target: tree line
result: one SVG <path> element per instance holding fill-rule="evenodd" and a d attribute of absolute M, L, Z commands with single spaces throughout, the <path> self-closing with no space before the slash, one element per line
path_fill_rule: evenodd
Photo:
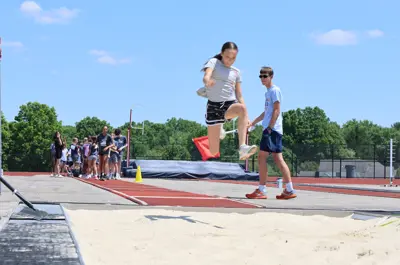
<path fill-rule="evenodd" d="M 285 158 L 297 163 L 298 170 L 313 170 L 320 159 L 352 159 L 375 160 L 385 164 L 389 157 L 388 152 L 389 139 L 393 138 L 395 143 L 400 143 L 400 122 L 396 122 L 390 127 L 383 127 L 367 120 L 350 120 L 342 126 L 330 120 L 322 109 L 317 107 L 305 107 L 287 111 L 283 115 L 284 134 L 283 139 L 285 148 L 284 153 Z M 50 147 L 55 132 L 60 130 L 62 137 L 67 139 L 67 147 L 71 143 L 73 136 L 81 140 L 85 137 L 99 134 L 105 124 L 110 130 L 114 129 L 109 122 L 97 117 L 86 117 L 72 125 L 65 125 L 58 118 L 56 108 L 37 102 L 29 102 L 19 107 L 18 113 L 12 121 L 7 121 L 2 112 L 2 152 L 3 170 L 8 171 L 50 171 L 51 166 L 50 157 Z M 150 121 L 144 121 L 144 133 L 137 130 L 131 130 L 131 158 L 173 160 L 201 160 L 201 156 L 193 143 L 192 138 L 207 135 L 207 127 L 197 122 L 176 118 L 172 118 L 163 123 L 154 123 Z M 237 135 L 228 135 L 221 143 L 221 161 L 238 161 L 237 148 Z M 249 141 L 258 145 L 262 132 L 262 125 L 257 125 L 254 131 L 250 133 Z M 129 121 L 119 126 L 124 136 L 128 134 Z M 230 122 L 224 125 L 226 130 L 232 130 L 235 122 Z M 141 127 L 143 122 L 133 122 L 132 127 Z M 396 155 L 396 167 L 400 159 L 399 151 Z"/>

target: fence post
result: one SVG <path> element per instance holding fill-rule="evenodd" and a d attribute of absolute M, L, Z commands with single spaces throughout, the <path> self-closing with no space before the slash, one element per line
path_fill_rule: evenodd
<path fill-rule="evenodd" d="M 331 144 L 331 148 L 332 160 L 332 178 L 334 178 L 334 146 L 335 145 Z"/>
<path fill-rule="evenodd" d="M 373 179 L 375 179 L 376 175 L 375 176 L 376 172 L 375 174 L 376 170 L 376 146 L 374 143 L 373 150 L 373 154 L 374 168 Z"/>
<path fill-rule="evenodd" d="M 386 165 L 387 163 L 386 164 L 387 160 L 386 161 L 387 153 L 387 148 L 385 144 L 384 149 L 384 179 L 386 179 Z"/>
<path fill-rule="evenodd" d="M 292 149 L 291 151 L 291 155 L 292 169 L 292 176 L 294 176 L 295 171 L 294 164 L 295 166 L 294 159 L 294 154 Z"/>

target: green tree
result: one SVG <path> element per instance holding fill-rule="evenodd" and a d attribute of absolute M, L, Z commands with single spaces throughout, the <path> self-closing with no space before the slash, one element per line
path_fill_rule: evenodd
<path fill-rule="evenodd" d="M 47 105 L 36 102 L 30 102 L 25 105 L 22 105 L 14 121 L 9 124 L 11 133 L 10 140 L 11 142 L 9 150 L 9 155 L 7 159 L 9 170 L 14 171 L 18 170 L 29 171 L 45 171 L 49 170 L 51 166 L 50 153 L 50 146 L 53 141 L 53 138 L 56 131 L 61 131 L 61 123 L 57 119 L 56 109 Z"/>
<path fill-rule="evenodd" d="M 323 110 L 317 107 L 311 108 L 310 106 L 303 109 L 289 110 L 283 114 L 283 126 L 285 130 L 285 142 L 290 146 L 297 144 L 343 144 L 344 140 L 340 132 L 340 127 L 335 123 L 331 122 Z"/>
<path fill-rule="evenodd" d="M 204 132 L 204 126 L 195 122 L 182 119 L 171 118 L 165 124 L 157 123 L 153 123 L 148 121 L 144 121 L 145 127 L 144 134 L 139 130 L 132 129 L 131 138 L 131 146 L 136 157 L 150 157 L 153 159 L 169 159 L 167 160 L 182 159 L 187 160 L 192 158 L 192 153 L 194 145 L 192 141 L 192 138 L 199 136 Z M 135 128 L 141 128 L 142 124 L 133 122 L 132 127 Z"/>
<path fill-rule="evenodd" d="M 362 120 L 360 121 L 353 119 L 344 124 L 342 130 L 347 146 L 355 151 L 357 159 L 371 160 L 378 156 L 383 156 L 384 151 L 385 147 L 388 143 L 387 135 L 385 138 L 383 129 L 379 125 L 375 124 L 368 120 Z"/>
<path fill-rule="evenodd" d="M 7 157 L 9 156 L 10 140 L 10 135 L 9 124 L 6 119 L 2 111 L 1 114 L 1 122 L 2 136 L 1 134 L 2 140 L 2 168 L 4 171 L 8 170 L 8 164 Z"/>
<path fill-rule="evenodd" d="M 344 138 L 339 125 L 335 122 L 331 122 L 324 111 L 317 107 L 307 107 L 303 109 L 289 110 L 283 114 L 283 122 L 284 134 L 283 138 L 285 146 L 290 149 L 295 154 L 291 156 L 296 158 L 298 169 L 307 170 L 315 170 L 321 159 L 337 159 L 343 155 L 349 156 L 353 153 L 346 148 Z M 287 153 L 287 158 L 291 155 Z"/>
<path fill-rule="evenodd" d="M 166 126 L 165 130 L 168 136 L 168 145 L 167 149 L 163 153 L 165 157 L 166 153 L 170 159 L 182 159 L 187 160 L 192 159 L 193 152 L 194 148 L 196 148 L 192 140 L 193 138 L 197 137 L 202 136 L 202 134 L 206 135 L 206 131 L 204 126 L 196 122 L 190 121 L 188 120 L 172 118 L 167 121 L 165 125 Z M 200 155 L 196 158 L 200 159 Z"/>
<path fill-rule="evenodd" d="M 96 136 L 101 133 L 104 126 L 107 126 L 110 133 L 112 130 L 112 128 L 109 123 L 96 117 L 90 117 L 88 116 L 76 123 L 76 138 L 77 136 L 79 140 L 81 140 L 85 137 L 94 136 Z"/>
<path fill-rule="evenodd" d="M 67 125 L 63 125 L 65 126 L 62 126 L 61 132 L 63 140 L 65 138 L 67 142 L 66 143 L 68 147 L 69 145 L 67 144 L 71 143 L 73 138 L 77 136 L 76 126 Z"/>
<path fill-rule="evenodd" d="M 400 122 L 395 122 L 391 127 L 394 129 L 399 130 L 400 132 Z"/>

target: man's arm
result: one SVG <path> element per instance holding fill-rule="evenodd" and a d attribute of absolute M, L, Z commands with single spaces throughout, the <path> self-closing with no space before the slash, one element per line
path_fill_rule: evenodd
<path fill-rule="evenodd" d="M 125 148 L 126 148 L 128 144 L 127 141 L 126 137 L 124 137 L 123 140 L 124 145 L 117 150 L 120 151 Z"/>
<path fill-rule="evenodd" d="M 106 138 L 107 136 L 106 143 L 106 147 L 102 150 L 105 151 L 113 147 L 114 146 L 115 146 L 111 137 L 112 136 L 107 135 Z"/>
<path fill-rule="evenodd" d="M 262 112 L 251 124 L 251 126 L 254 126 L 258 123 L 264 119 L 265 112 Z"/>
<path fill-rule="evenodd" d="M 280 102 L 278 101 L 276 101 L 273 106 L 273 111 L 271 119 L 269 125 L 270 128 L 273 128 L 278 117 L 280 113 Z"/>

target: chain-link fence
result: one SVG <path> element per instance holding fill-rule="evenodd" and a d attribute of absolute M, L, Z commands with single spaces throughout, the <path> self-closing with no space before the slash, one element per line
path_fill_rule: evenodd
<path fill-rule="evenodd" d="M 352 147 L 346 145 L 298 144 L 291 146 L 290 151 L 292 155 L 291 163 L 292 167 L 292 173 L 294 176 L 335 177 L 343 177 L 350 178 L 354 177 L 363 178 L 388 178 L 390 174 L 390 166 L 389 145 L 363 145 Z M 398 146 L 394 146 L 392 159 L 393 165 L 393 177 L 400 177 L 400 163 L 399 150 Z"/>
<path fill-rule="evenodd" d="M 352 147 L 345 145 L 307 144 L 295 144 L 284 148 L 283 155 L 294 177 L 313 177 L 346 178 L 389 178 L 390 174 L 390 168 L 389 145 L 369 145 Z M 246 169 L 246 161 L 239 161 L 237 151 L 223 154 L 217 159 L 212 159 L 215 161 L 239 163 Z M 400 150 L 399 146 L 394 146 L 393 155 L 393 176 L 400 179 Z M 271 176 L 280 176 L 281 174 L 271 155 L 266 162 L 268 163 L 268 174 Z M 258 172 L 258 156 L 254 154 L 247 162 L 247 171 Z M 135 156 L 134 159 L 157 160 L 161 160 L 165 158 L 158 156 Z M 199 161 L 201 157 L 195 155 L 185 160 Z"/>

